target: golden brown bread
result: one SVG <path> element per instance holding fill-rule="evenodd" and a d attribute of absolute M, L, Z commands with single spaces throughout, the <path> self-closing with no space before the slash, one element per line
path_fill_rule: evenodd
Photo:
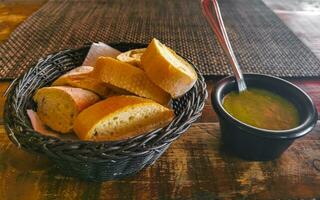
<path fill-rule="evenodd" d="M 135 49 L 124 52 L 118 55 L 117 58 L 119 60 L 138 67 L 141 68 L 141 57 L 144 52 L 145 52 L 146 48 L 142 48 L 138 49 Z"/>
<path fill-rule="evenodd" d="M 80 139 L 87 140 L 118 140 L 127 139 L 167 125 L 174 117 L 173 111 L 151 100 L 134 96 L 114 96 L 99 102 L 82 111 L 77 117 L 74 124 L 74 130 Z"/>
<path fill-rule="evenodd" d="M 52 129 L 61 133 L 68 133 L 72 131 L 74 119 L 79 113 L 79 112 L 100 100 L 100 98 L 95 94 L 89 91 L 79 88 L 75 88 L 63 86 L 55 86 L 53 87 L 43 87 L 37 91 L 33 98 L 37 105 L 37 113 L 43 123 Z"/>
<path fill-rule="evenodd" d="M 69 86 L 76 87 L 89 90 L 97 94 L 101 97 L 104 98 L 108 97 L 111 93 L 111 92 L 107 85 L 103 82 L 98 80 L 91 77 L 90 78 L 90 73 L 92 72 L 94 68 L 90 66 L 81 66 L 76 68 L 75 68 L 61 76 L 52 83 L 52 86 Z"/>
<path fill-rule="evenodd" d="M 170 109 L 161 105 L 167 105 L 170 100 L 170 95 L 175 98 L 180 96 L 187 92 L 194 84 L 197 79 L 197 74 L 191 65 L 169 48 L 162 44 L 154 38 L 147 49 L 141 49 L 129 51 L 121 54 L 115 59 L 119 52 L 111 50 L 112 57 L 99 57 L 96 62 L 91 59 L 99 54 L 96 52 L 88 59 L 91 64 L 95 63 L 94 67 L 88 66 L 82 66 L 74 69 L 60 77 L 53 83 L 54 87 L 47 87 L 39 89 L 34 97 L 38 105 L 38 112 L 39 117 L 47 126 L 56 131 L 63 133 L 71 132 L 73 129 L 80 139 L 89 140 L 118 140 L 127 139 L 166 125 L 174 118 L 174 112 Z M 109 97 L 111 93 L 115 96 L 114 91 L 129 94 L 125 95 Z M 95 93 L 103 97 L 108 97 L 108 99 L 98 102 L 100 99 Z M 78 88 L 66 87 L 68 86 L 73 86 Z M 140 96 L 141 97 L 133 96 L 131 94 Z M 55 86 L 57 85 L 67 85 L 65 86 Z"/>
<path fill-rule="evenodd" d="M 109 57 L 99 57 L 96 63 L 96 65 L 92 75 L 93 78 L 96 78 L 108 84 L 127 91 L 136 95 L 147 98 L 151 99 L 163 105 L 167 105 L 170 100 L 170 95 L 156 85 L 149 79 L 144 71 L 138 68 L 126 63 L 117 60 Z"/>
<path fill-rule="evenodd" d="M 197 75 L 195 71 L 191 65 L 178 55 L 172 50 L 159 42 L 157 39 L 153 39 L 142 56 L 141 59 L 141 64 L 148 77 L 157 85 L 170 94 L 174 98 L 181 96 L 191 89 L 197 79 Z"/>

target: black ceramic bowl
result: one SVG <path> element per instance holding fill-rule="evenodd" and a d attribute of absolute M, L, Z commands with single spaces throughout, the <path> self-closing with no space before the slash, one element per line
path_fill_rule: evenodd
<path fill-rule="evenodd" d="M 252 88 L 252 87 L 264 89 L 278 94 L 293 103 L 297 109 L 300 117 L 300 124 L 295 128 L 287 130 L 270 130 L 258 128 L 244 123 L 238 120 L 232 116 L 223 108 L 222 103 L 224 96 L 232 91 L 237 90 L 236 82 L 234 77 L 227 77 L 218 82 L 212 92 L 211 98 L 213 107 L 218 115 L 220 123 L 221 135 L 224 148 L 244 159 L 249 160 L 271 160 L 277 158 L 292 144 L 294 140 L 305 135 L 312 130 L 316 123 L 317 119 L 317 111 L 310 97 L 298 87 L 287 81 L 276 77 L 257 74 L 243 74 L 248 88 Z"/>

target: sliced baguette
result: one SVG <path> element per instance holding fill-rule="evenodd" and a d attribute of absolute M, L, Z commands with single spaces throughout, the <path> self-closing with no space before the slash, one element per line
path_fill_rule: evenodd
<path fill-rule="evenodd" d="M 53 87 L 46 87 L 39 89 L 36 93 L 33 98 L 37 105 L 37 113 L 42 122 L 46 125 L 52 129 L 61 133 L 68 133 L 72 131 L 74 119 L 79 113 L 79 112 L 100 100 L 100 98 L 95 94 L 89 91 L 79 88 L 75 88 L 63 86 L 55 86 Z"/>
<path fill-rule="evenodd" d="M 117 60 L 109 57 L 99 57 L 96 63 L 96 65 L 92 75 L 93 78 L 96 78 L 108 84 L 118 88 L 122 89 L 139 96 L 151 99 L 163 105 L 167 105 L 170 100 L 170 95 L 156 85 L 149 79 L 144 71 L 138 68 L 126 63 Z"/>
<path fill-rule="evenodd" d="M 81 66 L 72 70 L 61 76 L 51 84 L 54 86 L 71 86 L 89 90 L 97 94 L 101 97 L 104 98 L 108 97 L 111 93 L 111 92 L 107 85 L 103 82 L 98 80 L 91 77 L 90 78 L 90 73 L 92 72 L 94 68 L 90 66 Z"/>
<path fill-rule="evenodd" d="M 181 57 L 172 50 L 164 45 L 154 38 L 148 46 L 141 58 L 141 64 L 148 77 L 157 85 L 167 92 L 170 93 L 173 98 L 176 98 L 184 94 L 193 87 L 197 79 L 197 75 L 195 71 L 191 65 Z"/>
<path fill-rule="evenodd" d="M 173 111 L 151 100 L 134 96 L 114 96 L 99 102 L 82 111 L 77 117 L 74 124 L 74 130 L 80 139 L 85 140 L 118 140 L 127 139 L 150 131 L 162 127 L 166 125 L 173 119 L 174 115 Z"/>
<path fill-rule="evenodd" d="M 127 51 L 122 53 L 117 56 L 117 59 L 121 61 L 138 67 L 141 68 L 141 57 L 144 52 L 145 52 L 146 48 L 142 48 L 140 49 L 135 49 Z"/>

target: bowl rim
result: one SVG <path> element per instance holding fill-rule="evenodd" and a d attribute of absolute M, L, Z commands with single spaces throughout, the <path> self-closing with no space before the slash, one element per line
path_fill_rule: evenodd
<path fill-rule="evenodd" d="M 222 117 L 236 125 L 239 128 L 251 134 L 261 137 L 275 139 L 291 139 L 298 138 L 303 136 L 312 130 L 316 124 L 318 116 L 317 110 L 312 100 L 309 95 L 300 88 L 292 83 L 288 81 L 281 78 L 275 76 L 255 73 L 244 73 L 244 78 L 248 77 L 253 78 L 256 78 L 257 81 L 261 80 L 259 78 L 263 77 L 284 83 L 286 85 L 293 88 L 302 95 L 305 100 L 309 102 L 309 105 L 312 111 L 305 120 L 300 123 L 299 126 L 290 129 L 282 130 L 276 130 L 260 128 L 247 124 L 241 121 L 234 117 L 226 111 L 222 105 L 222 101 L 221 94 L 223 90 L 226 86 L 232 82 L 236 83 L 235 82 L 235 76 L 228 76 L 218 81 L 214 88 L 212 89 L 211 98 L 211 102 L 212 106 L 216 111 L 219 118 Z"/>

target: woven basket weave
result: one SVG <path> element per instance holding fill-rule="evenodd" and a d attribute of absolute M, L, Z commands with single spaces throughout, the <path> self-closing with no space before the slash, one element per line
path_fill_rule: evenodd
<path fill-rule="evenodd" d="M 22 76 L 18 80 L 14 82 L 8 94 L 5 105 L 4 118 L 6 131 L 11 141 L 20 147 L 47 155 L 50 159 L 54 161 L 64 174 L 91 181 L 102 181 L 120 178 L 135 174 L 137 172 L 155 162 L 169 146 L 176 139 L 191 126 L 191 125 L 201 114 L 207 94 L 205 82 L 203 76 L 198 73 L 198 80 L 192 89 L 186 94 L 178 99 L 173 100 L 172 105 L 176 115 L 174 119 L 168 126 L 127 140 L 112 142 L 98 142 L 74 140 L 64 140 L 57 138 L 43 135 L 34 131 L 26 113 L 27 109 L 36 109 L 36 105 L 32 100 L 33 95 L 37 89 L 48 85 L 59 76 L 76 67 L 81 65 L 91 45 L 87 45 L 82 48 L 73 50 L 67 50 L 50 55 L 44 59 L 39 60 L 38 64 L 32 67 Z M 136 48 L 147 47 L 143 44 L 127 43 L 110 44 L 119 51 L 125 51 Z"/>

